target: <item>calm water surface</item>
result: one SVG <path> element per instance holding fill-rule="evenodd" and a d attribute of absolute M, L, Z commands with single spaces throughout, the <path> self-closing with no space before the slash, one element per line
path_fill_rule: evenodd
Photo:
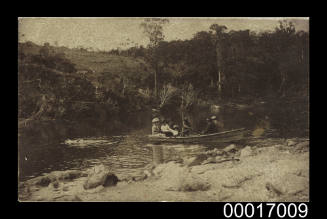
<path fill-rule="evenodd" d="M 96 137 L 83 138 L 67 139 L 55 144 L 33 145 L 24 145 L 24 148 L 20 152 L 19 166 L 20 170 L 19 179 L 23 181 L 53 171 L 74 169 L 83 170 L 102 163 L 111 168 L 114 173 L 122 175 L 134 175 L 139 172 L 147 165 L 153 162 L 153 153 L 152 149 L 153 145 L 148 144 L 144 141 L 136 141 L 133 136 L 128 136 L 123 138 L 108 137 L 94 138 Z M 164 160 L 167 161 L 177 159 L 186 156 L 190 156 L 206 150 L 208 148 L 198 145 L 180 145 L 174 145 L 164 146 Z"/>

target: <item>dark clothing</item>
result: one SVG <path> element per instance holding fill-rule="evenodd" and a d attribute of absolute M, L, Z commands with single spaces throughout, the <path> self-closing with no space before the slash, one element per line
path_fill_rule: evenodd
<path fill-rule="evenodd" d="M 171 132 L 162 132 L 164 133 L 166 137 L 172 137 L 173 135 L 173 133 Z"/>
<path fill-rule="evenodd" d="M 191 126 L 191 125 L 188 120 L 185 119 L 183 122 L 183 127 L 184 131 L 183 132 L 183 136 L 186 136 L 190 134 L 192 129 Z"/>
<path fill-rule="evenodd" d="M 191 127 L 191 125 L 188 120 L 184 120 L 183 124 L 184 128 L 186 128 L 190 129 Z"/>
<path fill-rule="evenodd" d="M 206 134 L 217 133 L 218 131 L 218 129 L 216 125 L 212 122 L 208 123 L 208 124 L 204 132 L 204 134 Z"/>
<path fill-rule="evenodd" d="M 190 135 L 191 131 L 190 129 L 186 129 L 184 128 L 183 136 L 187 136 Z"/>

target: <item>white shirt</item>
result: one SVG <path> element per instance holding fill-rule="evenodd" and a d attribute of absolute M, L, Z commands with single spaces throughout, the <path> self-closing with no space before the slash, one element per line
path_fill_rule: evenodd
<path fill-rule="evenodd" d="M 177 135 L 178 135 L 178 131 L 171 129 L 168 124 L 165 124 L 161 126 L 161 131 L 164 132 L 172 132 L 174 136 Z"/>

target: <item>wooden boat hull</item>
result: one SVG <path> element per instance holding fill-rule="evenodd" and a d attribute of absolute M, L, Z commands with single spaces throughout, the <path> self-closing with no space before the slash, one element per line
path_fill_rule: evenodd
<path fill-rule="evenodd" d="M 156 144 L 160 143 L 164 143 L 191 144 L 202 144 L 221 143 L 236 142 L 241 140 L 244 138 L 246 131 L 244 128 L 240 128 L 242 129 L 237 129 L 223 132 L 205 135 L 195 135 L 183 137 L 165 137 L 149 135 L 148 138 L 148 142 Z"/>

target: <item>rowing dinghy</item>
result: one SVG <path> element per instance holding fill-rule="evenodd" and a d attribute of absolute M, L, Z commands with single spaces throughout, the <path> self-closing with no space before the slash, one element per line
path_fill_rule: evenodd
<path fill-rule="evenodd" d="M 235 142 L 243 139 L 245 135 L 246 131 L 244 128 L 240 128 L 242 129 L 236 129 L 222 132 L 204 135 L 193 135 L 182 137 L 183 136 L 172 137 L 168 137 L 153 135 L 149 135 L 148 138 L 149 142 L 152 143 L 158 144 L 159 143 L 175 143 L 180 144 L 184 143 L 188 144 L 219 143 Z"/>

